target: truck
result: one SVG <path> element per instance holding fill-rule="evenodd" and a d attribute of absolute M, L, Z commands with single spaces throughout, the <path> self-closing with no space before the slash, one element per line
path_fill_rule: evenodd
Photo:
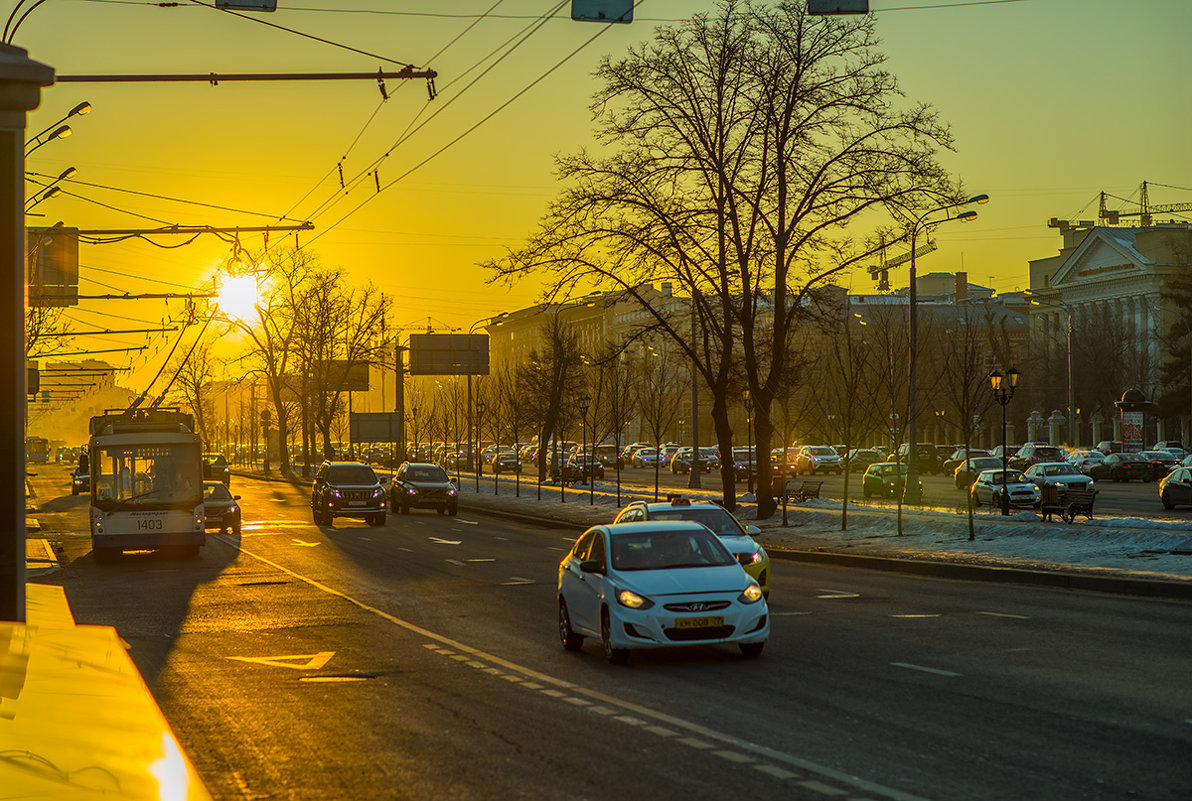
<path fill-rule="evenodd" d="M 206 540 L 203 501 L 201 440 L 194 432 L 193 415 L 172 407 L 150 407 L 107 411 L 90 419 L 88 448 L 90 475 L 90 533 L 96 560 L 107 561 L 127 550 L 169 550 L 188 557 L 195 557 Z"/>

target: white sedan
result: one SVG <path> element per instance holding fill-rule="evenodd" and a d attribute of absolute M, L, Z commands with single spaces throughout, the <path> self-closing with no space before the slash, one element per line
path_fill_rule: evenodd
<path fill-rule="evenodd" d="M 1088 474 L 1090 469 L 1095 465 L 1104 460 L 1105 455 L 1099 451 L 1093 450 L 1075 452 L 1067 460 L 1076 467 L 1082 473 Z"/>
<path fill-rule="evenodd" d="M 970 490 L 974 506 L 979 506 L 983 503 L 1000 509 L 1004 490 L 1008 498 L 1010 506 L 1018 508 L 1032 508 L 1041 504 L 1041 489 L 1030 481 L 1018 470 L 998 470 L 983 470 L 975 480 Z"/>
<path fill-rule="evenodd" d="M 737 644 L 745 657 L 759 656 L 770 633 L 767 607 L 761 589 L 714 534 L 704 526 L 686 521 L 650 521 L 595 526 L 586 531 L 558 567 L 558 618 L 560 638 L 565 650 L 579 650 L 586 636 L 599 639 L 606 657 L 612 663 L 625 663 L 630 650 L 688 645 Z"/>
<path fill-rule="evenodd" d="M 1079 470 L 1075 465 L 1067 462 L 1043 462 L 1032 465 L 1025 472 L 1026 478 L 1042 488 L 1049 485 L 1058 487 L 1062 490 L 1083 490 L 1092 488 L 1094 482 L 1092 478 Z"/>

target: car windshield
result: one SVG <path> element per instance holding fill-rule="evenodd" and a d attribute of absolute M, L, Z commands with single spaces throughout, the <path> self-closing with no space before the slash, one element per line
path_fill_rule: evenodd
<path fill-rule="evenodd" d="M 819 456 L 835 456 L 837 455 L 832 448 L 824 446 L 825 447 L 811 447 L 807 449 L 807 452 L 812 455 Z"/>
<path fill-rule="evenodd" d="M 205 482 L 203 487 L 204 495 L 204 500 L 232 500 L 230 492 L 225 485 L 219 482 L 212 483 L 210 482 Z"/>
<path fill-rule="evenodd" d="M 405 472 L 403 478 L 413 481 L 428 481 L 444 482 L 448 481 L 447 475 L 443 469 L 437 466 L 431 465 L 426 466 L 412 467 Z"/>
<path fill-rule="evenodd" d="M 650 513 L 650 520 L 684 520 L 700 523 L 718 535 L 723 536 L 740 536 L 746 534 L 741 526 L 733 516 L 724 509 L 716 506 L 691 506 L 687 507 L 674 507 Z"/>
<path fill-rule="evenodd" d="M 376 484 L 377 480 L 374 472 L 370 466 L 359 464 L 345 464 L 343 465 L 333 465 L 328 468 L 327 480 L 334 483 L 355 484 Z"/>
<path fill-rule="evenodd" d="M 222 454 L 204 454 L 203 458 L 206 463 L 213 466 L 227 466 L 227 462 L 225 458 Z"/>
<path fill-rule="evenodd" d="M 1000 484 L 1005 483 L 1021 483 L 1025 482 L 1025 475 L 1019 471 L 990 471 L 984 475 L 988 483 Z"/>
<path fill-rule="evenodd" d="M 612 538 L 612 565 L 618 571 L 659 570 L 731 565 L 737 562 L 715 535 L 703 528 L 694 528 L 677 531 L 637 531 L 630 533 L 615 533 Z"/>
<path fill-rule="evenodd" d="M 1067 475 L 1084 475 L 1070 465 L 1048 465 L 1043 470 L 1044 474 L 1048 476 Z"/>

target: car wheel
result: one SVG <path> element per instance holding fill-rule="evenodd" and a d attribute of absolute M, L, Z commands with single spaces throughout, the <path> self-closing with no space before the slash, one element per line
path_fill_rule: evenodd
<path fill-rule="evenodd" d="M 601 636 L 602 648 L 606 659 L 612 664 L 625 664 L 628 660 L 628 650 L 615 648 L 611 644 L 611 632 L 609 612 L 607 608 L 603 608 L 601 615 Z"/>
<path fill-rule="evenodd" d="M 561 596 L 559 599 L 559 631 L 561 643 L 564 649 L 570 651 L 574 651 L 578 650 L 582 647 L 584 636 L 575 633 L 571 626 L 568 612 L 566 604 Z"/>
<path fill-rule="evenodd" d="M 457 515 L 458 511 L 458 506 L 451 506 L 447 512 L 449 515 L 453 516 Z"/>
<path fill-rule="evenodd" d="M 765 643 L 763 642 L 757 642 L 755 643 L 740 643 L 739 647 L 742 654 L 745 658 L 757 658 L 762 654 Z"/>
<path fill-rule="evenodd" d="M 1174 508 L 1174 504 L 1171 502 L 1167 493 L 1163 492 L 1160 496 L 1164 509 L 1170 510 Z"/>
<path fill-rule="evenodd" d="M 238 521 L 232 528 L 232 532 L 233 536 L 240 536 L 241 530 L 241 526 Z"/>

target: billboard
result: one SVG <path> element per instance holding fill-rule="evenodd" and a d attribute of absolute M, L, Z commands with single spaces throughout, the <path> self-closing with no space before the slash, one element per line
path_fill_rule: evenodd
<path fill-rule="evenodd" d="M 50 228 L 26 228 L 26 252 L 28 256 L 28 284 L 30 306 L 73 306 L 78 304 L 78 229 L 57 226 Z"/>
<path fill-rule="evenodd" d="M 334 359 L 321 361 L 315 365 L 315 375 L 325 380 L 328 388 L 351 392 L 360 392 L 369 390 L 370 363 L 365 360 L 350 360 Z"/>
<path fill-rule="evenodd" d="M 400 442 L 402 438 L 402 424 L 401 415 L 396 412 L 377 412 L 361 413 L 352 412 L 349 421 L 350 440 L 355 443 L 391 443 Z"/>
<path fill-rule="evenodd" d="M 409 364 L 407 372 L 412 375 L 489 375 L 489 338 L 487 334 L 411 334 L 409 340 Z"/>

